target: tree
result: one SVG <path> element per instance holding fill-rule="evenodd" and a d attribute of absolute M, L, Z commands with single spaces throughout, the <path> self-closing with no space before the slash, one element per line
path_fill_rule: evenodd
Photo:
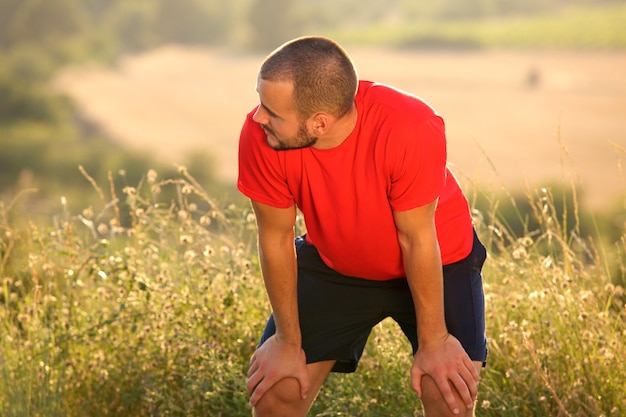
<path fill-rule="evenodd" d="M 298 24 L 295 14 L 292 0 L 255 0 L 253 3 L 249 12 L 249 20 L 252 31 L 251 44 L 253 48 L 265 51 L 274 49 L 283 43 L 298 35 Z"/>
<path fill-rule="evenodd" d="M 11 1 L 3 0 L 0 4 L 0 28 L 0 42 L 6 46 L 10 46 L 19 43 L 28 42 L 43 45 L 49 45 L 84 32 L 88 25 L 88 18 L 79 0 L 33 0 Z"/>

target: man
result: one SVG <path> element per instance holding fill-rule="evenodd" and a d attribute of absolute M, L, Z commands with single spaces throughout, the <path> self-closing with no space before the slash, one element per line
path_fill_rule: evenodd
<path fill-rule="evenodd" d="M 412 386 L 422 401 L 427 416 L 473 415 L 479 375 L 487 354 L 484 330 L 484 307 L 481 268 L 487 253 L 474 234 L 468 204 L 453 174 L 446 168 L 446 145 L 443 120 L 421 99 L 391 87 L 359 80 L 353 62 L 340 45 L 324 37 L 303 37 L 284 44 L 265 59 L 258 73 L 257 86 L 260 104 L 249 114 L 242 129 L 239 148 L 239 190 L 251 200 L 258 224 L 258 245 L 261 267 L 272 313 L 249 367 L 247 388 L 255 416 L 305 416 L 330 371 L 354 372 L 372 327 L 388 316 L 396 320 L 413 347 Z M 298 208 L 303 214 L 307 230 L 306 236 L 296 238 L 293 232 Z"/>

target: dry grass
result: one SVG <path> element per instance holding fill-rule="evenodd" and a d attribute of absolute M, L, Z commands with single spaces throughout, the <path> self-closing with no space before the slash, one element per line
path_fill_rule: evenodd
<path fill-rule="evenodd" d="M 254 248 L 254 218 L 249 207 L 223 206 L 213 200 L 183 168 L 177 178 L 161 178 L 151 170 L 140 183 L 116 190 L 112 173 L 109 185 L 101 186 L 90 178 L 101 203 L 72 214 L 64 203 L 52 224 L 17 223 L 19 203 L 0 204 L 0 327 L 0 416 L 90 417 L 219 416 L 250 416 L 245 390 L 245 369 L 269 310 Z M 491 254 L 484 270 L 490 356 L 488 367 L 483 371 L 479 407 L 482 416 L 618 416 L 626 414 L 626 344 L 626 295 L 623 287 L 612 282 L 607 260 L 612 258 L 623 275 L 626 268 L 626 236 L 602 252 L 593 239 L 582 239 L 558 215 L 549 189 L 529 192 L 528 196 L 538 227 L 523 236 L 514 236 L 498 219 L 497 200 L 490 211 L 474 212 L 477 230 Z M 420 416 L 419 404 L 409 385 L 410 349 L 396 324 L 386 321 L 375 329 L 357 374 L 332 376 L 314 405 L 312 416 Z"/>

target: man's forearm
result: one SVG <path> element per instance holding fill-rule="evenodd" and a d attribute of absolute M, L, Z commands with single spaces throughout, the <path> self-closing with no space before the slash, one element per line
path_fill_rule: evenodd
<path fill-rule="evenodd" d="M 263 276 L 267 293 L 273 312 L 276 325 L 276 337 L 283 342 L 300 345 L 301 339 L 297 299 L 297 264 L 292 235 L 284 237 L 278 241 L 269 241 L 259 237 L 259 252 Z"/>
<path fill-rule="evenodd" d="M 416 283 L 411 285 L 411 291 L 415 306 L 418 335 L 418 340 L 421 345 L 432 341 L 440 341 L 448 335 L 445 319 L 443 301 L 443 291 L 441 288 L 441 279 L 435 274 L 430 274 L 426 273 L 418 278 Z"/>
<path fill-rule="evenodd" d="M 419 344 L 427 343 L 432 340 L 440 340 L 448 335 L 445 323 L 443 289 L 443 279 L 439 248 L 435 235 L 434 241 L 430 240 L 410 241 L 403 249 L 404 266 L 415 307 L 418 333 Z"/>

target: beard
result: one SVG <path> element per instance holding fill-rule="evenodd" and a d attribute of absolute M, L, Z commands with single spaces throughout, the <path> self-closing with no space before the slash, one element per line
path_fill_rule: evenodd
<path fill-rule="evenodd" d="M 268 143 L 274 150 L 289 150 L 306 148 L 315 145 L 318 139 L 317 137 L 308 134 L 305 123 L 301 123 L 301 124 L 296 135 L 290 138 L 282 139 L 277 136 L 273 129 L 266 125 L 262 125 L 263 129 L 266 131 Z M 275 142 L 277 143 L 270 143 L 270 136 Z"/>

